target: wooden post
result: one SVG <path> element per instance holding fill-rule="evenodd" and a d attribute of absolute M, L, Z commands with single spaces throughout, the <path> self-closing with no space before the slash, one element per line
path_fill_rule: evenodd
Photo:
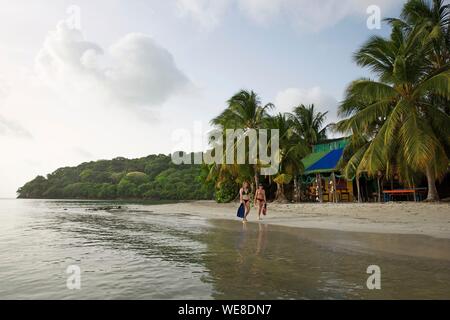
<path fill-rule="evenodd" d="M 412 186 L 414 191 L 413 195 L 415 203 L 416 201 L 417 203 L 417 199 L 416 188 L 414 181 Z"/>
<path fill-rule="evenodd" d="M 378 194 L 378 201 L 379 203 L 383 202 L 381 200 L 381 190 L 380 179 L 380 175 L 378 175 L 377 178 Z"/>
<path fill-rule="evenodd" d="M 338 202 L 337 195 L 337 189 L 335 173 L 333 171 L 332 173 L 333 189 L 333 202 L 336 203 Z"/>
<path fill-rule="evenodd" d="M 316 176 L 318 177 L 318 181 L 319 195 L 319 202 L 322 203 L 323 203 L 323 194 L 322 185 L 322 181 L 320 173 Z"/>

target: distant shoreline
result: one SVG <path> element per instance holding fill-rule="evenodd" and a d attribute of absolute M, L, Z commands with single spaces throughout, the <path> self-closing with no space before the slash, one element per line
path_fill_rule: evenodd
<path fill-rule="evenodd" d="M 268 204 L 268 216 L 263 218 L 262 223 L 291 227 L 335 230 L 342 231 L 376 233 L 422 235 L 437 238 L 450 239 L 450 203 L 443 203 L 390 202 L 392 203 L 341 203 L 337 204 L 323 203 Z M 163 204 L 153 207 L 152 211 L 156 213 L 180 213 L 194 215 L 214 219 L 223 219 L 236 220 L 237 223 L 241 223 L 236 216 L 237 203 L 219 204 L 213 201 L 194 201 L 169 204 Z M 256 209 L 252 208 L 249 217 L 249 222 L 258 222 Z"/>

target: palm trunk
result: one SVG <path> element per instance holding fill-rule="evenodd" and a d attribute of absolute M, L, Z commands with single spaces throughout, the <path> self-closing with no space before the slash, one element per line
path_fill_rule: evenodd
<path fill-rule="evenodd" d="M 287 200 L 284 194 L 284 189 L 283 184 L 281 184 L 277 183 L 277 188 L 275 200 L 277 202 L 287 202 Z"/>
<path fill-rule="evenodd" d="M 426 201 L 432 202 L 436 201 L 440 201 L 439 196 L 436 186 L 436 180 L 435 175 L 433 171 L 433 169 L 429 164 L 426 169 L 426 174 L 428 185 L 428 193 Z"/>
<path fill-rule="evenodd" d="M 377 177 L 377 189 L 378 197 L 378 201 L 379 203 L 383 202 L 381 200 L 381 190 L 380 177 Z"/>
<path fill-rule="evenodd" d="M 255 165 L 254 168 L 254 175 L 255 187 L 254 191 L 255 189 L 255 193 L 259 185 L 259 178 L 257 169 L 257 165 Z"/>
<path fill-rule="evenodd" d="M 357 194 L 358 202 L 360 203 L 362 202 L 361 199 L 362 201 L 361 196 L 361 191 L 359 179 L 359 177 L 357 174 L 356 178 L 357 190 Z"/>
<path fill-rule="evenodd" d="M 295 177 L 294 180 L 294 202 L 299 202 L 299 197 L 298 184 L 297 177 Z"/>

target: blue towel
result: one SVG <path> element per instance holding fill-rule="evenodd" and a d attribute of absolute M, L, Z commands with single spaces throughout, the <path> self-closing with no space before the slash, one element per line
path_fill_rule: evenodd
<path fill-rule="evenodd" d="M 237 217 L 242 218 L 244 218 L 245 214 L 245 209 L 244 204 L 241 204 L 237 212 Z"/>

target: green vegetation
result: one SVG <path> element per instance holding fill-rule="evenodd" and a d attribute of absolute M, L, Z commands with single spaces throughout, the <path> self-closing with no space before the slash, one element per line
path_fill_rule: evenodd
<path fill-rule="evenodd" d="M 348 179 L 359 178 L 362 174 L 387 178 L 398 175 L 412 186 L 416 186 L 424 177 L 428 182 L 428 200 L 434 201 L 439 199 L 435 181 L 447 174 L 450 158 L 450 7 L 441 1 L 408 0 L 405 5 L 400 19 L 386 19 L 392 29 L 390 38 L 372 37 L 355 53 L 354 60 L 359 66 L 369 68 L 378 79 L 359 79 L 349 84 L 345 99 L 338 108 L 342 120 L 332 126 L 335 130 L 349 137 L 340 165 L 344 174 Z M 98 199 L 133 198 L 146 199 L 209 199 L 214 197 L 219 202 L 229 202 L 236 198 L 239 188 L 243 181 L 251 181 L 252 190 L 262 181 L 271 189 L 276 201 L 284 201 L 288 198 L 286 188 L 290 190 L 291 199 L 297 201 L 299 195 L 298 178 L 304 171 L 301 159 L 312 151 L 312 146 L 327 138 L 326 113 L 315 112 L 314 106 L 294 106 L 292 113 L 271 115 L 274 104 L 262 104 L 258 95 L 252 91 L 241 90 L 229 99 L 227 108 L 210 123 L 225 136 L 225 129 L 242 130 L 230 147 L 221 146 L 226 154 L 234 153 L 239 142 L 246 140 L 246 134 L 252 129 L 279 129 L 280 161 L 277 176 L 261 176 L 262 162 L 258 158 L 255 164 L 224 164 L 175 166 L 168 156 L 161 155 L 132 160 L 120 158 L 83 164 L 77 167 L 60 169 L 44 178 L 38 177 L 18 190 L 20 198 L 75 198 Z M 247 160 L 250 153 L 247 147 Z"/>
<path fill-rule="evenodd" d="M 398 173 L 413 186 L 425 175 L 428 182 L 428 201 L 434 201 L 439 199 L 435 181 L 448 172 L 450 144 L 450 114 L 449 110 L 450 86 L 450 7 L 440 0 L 429 1 L 417 0 L 410 0 L 405 5 L 400 19 L 387 19 L 392 28 L 391 36 L 387 39 L 379 37 L 372 37 L 356 52 L 354 59 L 359 66 L 371 68 L 378 80 L 362 79 L 354 81 L 348 88 L 345 100 L 339 108 L 340 116 L 349 117 L 336 125 L 339 131 L 352 134 L 351 142 L 345 152 L 343 167 L 345 175 L 352 177 L 365 173 L 372 177 L 383 172 L 387 177 Z"/>
<path fill-rule="evenodd" d="M 84 163 L 76 167 L 61 168 L 46 177 L 39 176 L 26 184 L 18 190 L 19 198 L 85 199 L 139 199 L 162 200 L 189 200 L 212 199 L 214 191 L 213 185 L 203 183 L 204 170 L 198 165 L 177 165 L 173 164 L 170 156 L 162 155 L 152 155 L 144 158 L 134 159 L 116 158 L 110 161 L 104 160 L 94 162 Z"/>
<path fill-rule="evenodd" d="M 45 177 L 39 176 L 26 184 L 18 190 L 19 198 L 87 199 L 140 199 L 163 200 L 188 200 L 213 199 L 221 203 L 233 201 L 237 197 L 240 186 L 245 180 L 252 181 L 252 189 L 263 179 L 266 184 L 276 184 L 275 201 L 286 201 L 285 186 L 294 183 L 294 194 L 298 194 L 296 182 L 303 169 L 301 159 L 311 152 L 311 145 L 326 137 L 326 129 L 323 125 L 326 115 L 315 111 L 313 106 L 301 105 L 295 108 L 293 113 L 280 114 L 272 116 L 267 113 L 274 105 L 261 106 L 258 95 L 253 92 L 241 91 L 229 100 L 229 108 L 211 122 L 219 129 L 243 129 L 243 137 L 237 137 L 235 144 L 240 139 L 245 139 L 246 129 L 278 129 L 280 141 L 280 162 L 277 175 L 273 177 L 260 177 L 261 164 L 251 165 L 246 164 L 242 165 L 215 164 L 211 165 L 175 165 L 168 155 L 153 155 L 143 158 L 130 160 L 122 158 L 85 163 L 76 167 L 62 168 Z"/>
<path fill-rule="evenodd" d="M 376 36 L 369 39 L 354 55 L 354 60 L 359 66 L 369 68 L 378 79 L 359 79 L 349 85 L 345 99 L 339 107 L 339 115 L 344 119 L 332 126 L 335 130 L 349 137 L 349 141 L 340 164 L 347 179 L 359 178 L 363 174 L 372 177 L 381 175 L 386 179 L 397 175 L 412 187 L 417 186 L 425 177 L 428 183 L 428 201 L 440 200 L 435 181 L 447 174 L 450 162 L 450 8 L 441 0 L 409 0 L 405 4 L 400 18 L 385 19 L 393 29 L 388 39 Z M 312 146 L 326 139 L 326 132 L 329 126 L 324 126 L 326 114 L 316 113 L 313 106 L 309 107 L 301 106 L 294 108 L 292 114 L 270 116 L 268 112 L 274 107 L 271 103 L 263 106 L 255 92 L 241 91 L 228 101 L 228 108 L 211 122 L 219 129 L 245 129 L 241 139 L 245 139 L 245 131 L 249 129 L 280 129 L 280 153 L 281 161 L 278 175 L 267 179 L 269 184 L 276 183 L 276 200 L 285 201 L 285 186 L 293 184 L 293 201 L 298 200 L 297 177 L 303 170 L 300 159 L 310 152 Z M 226 165 L 210 165 L 209 179 L 215 182 L 218 188 L 240 184 L 244 180 L 252 181 L 252 188 L 259 183 L 261 165 Z"/>
<path fill-rule="evenodd" d="M 226 129 L 243 130 L 240 136 L 236 138 L 233 148 L 224 148 L 224 153 L 232 153 L 236 150 L 238 141 L 245 141 L 248 130 L 253 129 L 279 129 L 279 157 L 280 161 L 277 175 L 273 177 L 261 177 L 262 162 L 257 158 L 256 164 L 232 164 L 215 164 L 209 166 L 209 173 L 206 181 L 213 181 L 218 191 L 215 197 L 220 201 L 229 201 L 235 198 L 241 184 L 245 181 L 251 181 L 252 190 L 264 179 L 266 185 L 276 184 L 275 200 L 282 202 L 287 200 L 285 193 L 285 185 L 289 185 L 293 180 L 294 186 L 293 199 L 298 194 L 297 185 L 297 178 L 304 170 L 301 159 L 311 152 L 311 145 L 326 137 L 326 128 L 323 124 L 326 118 L 326 114 L 318 113 L 314 110 L 314 106 L 307 106 L 301 105 L 293 109 L 293 113 L 278 114 L 273 116 L 268 113 L 274 106 L 270 104 L 262 105 L 259 96 L 252 91 L 241 90 L 228 101 L 228 108 L 210 122 L 221 132 L 226 132 Z M 248 158 L 249 149 L 248 147 L 246 157 Z M 224 142 L 226 138 L 224 133 Z"/>

